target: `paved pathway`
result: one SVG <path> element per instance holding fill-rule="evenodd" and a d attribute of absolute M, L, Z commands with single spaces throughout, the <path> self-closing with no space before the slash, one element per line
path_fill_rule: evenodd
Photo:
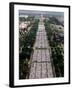
<path fill-rule="evenodd" d="M 36 42 L 34 46 L 34 51 L 31 63 L 31 67 L 30 72 L 29 79 L 33 79 L 44 78 L 52 78 L 53 76 L 52 68 L 50 58 L 49 47 L 46 35 L 46 33 L 44 24 L 41 17 L 40 19 L 39 26 L 38 27 L 38 31 L 36 37 Z"/>

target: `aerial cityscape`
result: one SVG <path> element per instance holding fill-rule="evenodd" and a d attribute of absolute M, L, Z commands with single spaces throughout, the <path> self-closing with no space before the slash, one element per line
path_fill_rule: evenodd
<path fill-rule="evenodd" d="M 19 10 L 19 79 L 36 79 L 47 78 L 64 77 L 64 14 L 63 12 L 41 11 L 25 10 Z"/>

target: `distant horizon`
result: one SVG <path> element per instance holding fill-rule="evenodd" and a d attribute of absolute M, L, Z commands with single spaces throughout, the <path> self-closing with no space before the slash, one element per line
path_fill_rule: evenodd
<path fill-rule="evenodd" d="M 33 15 L 31 14 L 36 15 L 41 15 L 39 14 L 48 15 L 55 15 L 60 16 L 64 16 L 64 12 L 60 12 L 54 11 L 56 12 L 52 11 L 42 11 L 30 10 L 19 10 L 19 16 L 22 15 Z"/>

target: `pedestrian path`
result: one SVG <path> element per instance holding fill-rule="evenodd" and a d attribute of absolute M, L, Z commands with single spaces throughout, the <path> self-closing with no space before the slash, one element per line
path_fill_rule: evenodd
<path fill-rule="evenodd" d="M 37 33 L 36 37 L 36 41 L 34 47 L 34 51 L 32 59 L 31 64 L 30 72 L 29 79 L 33 79 L 46 78 L 52 78 L 53 76 L 53 74 L 51 62 L 50 58 L 49 47 L 47 38 L 44 24 L 42 20 L 42 18 L 40 18 L 40 20 Z"/>

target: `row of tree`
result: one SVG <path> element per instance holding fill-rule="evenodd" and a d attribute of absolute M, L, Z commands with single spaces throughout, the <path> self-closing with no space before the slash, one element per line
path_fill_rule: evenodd
<path fill-rule="evenodd" d="M 55 34 L 57 30 L 52 30 L 50 26 L 51 22 L 48 22 L 47 20 L 43 21 L 45 22 L 45 28 L 47 35 L 48 40 L 50 45 L 52 54 L 51 57 L 53 59 L 53 63 L 55 68 L 56 77 L 63 77 L 64 75 L 64 51 L 62 46 L 61 48 L 61 43 L 56 40 L 57 38 L 56 39 L 56 34 Z"/>
<path fill-rule="evenodd" d="M 26 34 L 24 39 L 23 42 L 22 52 L 19 54 L 19 70 L 20 72 L 19 73 L 20 79 L 25 79 L 29 74 L 29 65 L 28 65 L 30 61 L 31 53 L 33 52 L 33 48 L 35 41 L 36 37 L 36 33 L 38 29 L 38 24 L 39 20 L 35 20 L 35 21 L 32 27 L 28 33 Z"/>

